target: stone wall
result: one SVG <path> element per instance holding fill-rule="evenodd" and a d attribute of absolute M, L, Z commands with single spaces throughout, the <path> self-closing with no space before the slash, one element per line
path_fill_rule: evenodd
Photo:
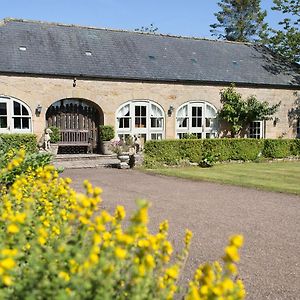
<path fill-rule="evenodd" d="M 220 90 L 226 86 L 198 85 L 189 85 L 173 83 L 157 83 L 120 81 L 77 79 L 76 83 L 76 87 L 73 87 L 73 78 L 54 78 L 22 76 L 8 76 L 0 75 L 0 95 L 4 95 L 14 97 L 26 103 L 31 109 L 33 116 L 33 131 L 39 136 L 42 134 L 45 127 L 45 114 L 49 106 L 56 101 L 67 98 L 80 98 L 89 100 L 95 102 L 102 108 L 104 115 L 104 124 L 108 124 L 115 125 L 115 115 L 116 111 L 120 105 L 130 100 L 134 100 L 149 99 L 160 104 L 166 112 L 166 138 L 175 138 L 175 112 L 180 105 L 188 101 L 195 100 L 200 100 L 209 102 L 217 108 L 220 108 Z M 260 100 L 268 101 L 271 105 L 281 101 L 281 107 L 276 115 L 279 119 L 275 127 L 272 121 L 267 121 L 266 128 L 266 138 L 272 138 L 283 137 L 288 138 L 295 137 L 295 125 L 288 123 L 288 111 L 295 106 L 295 101 L 300 94 L 300 90 L 298 90 L 298 96 L 295 90 L 279 88 L 256 88 L 243 87 L 237 89 L 244 97 L 255 95 Z M 39 117 L 35 115 L 35 110 L 38 104 L 42 105 L 42 112 Z M 167 112 L 170 105 L 174 106 L 175 109 L 171 117 L 167 116 Z"/>

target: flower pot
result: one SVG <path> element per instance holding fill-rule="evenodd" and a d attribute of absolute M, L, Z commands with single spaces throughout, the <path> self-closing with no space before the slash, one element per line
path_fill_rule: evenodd
<path fill-rule="evenodd" d="M 130 157 L 129 152 L 122 152 L 117 156 L 120 161 L 119 168 L 122 169 L 126 169 L 130 168 L 129 163 L 129 161 Z"/>
<path fill-rule="evenodd" d="M 58 152 L 58 149 L 59 145 L 57 144 L 50 144 L 50 150 L 53 155 L 56 156 Z"/>
<path fill-rule="evenodd" d="M 109 155 L 113 154 L 113 153 L 111 149 L 111 142 L 109 141 L 101 141 L 101 153 L 105 155 Z"/>

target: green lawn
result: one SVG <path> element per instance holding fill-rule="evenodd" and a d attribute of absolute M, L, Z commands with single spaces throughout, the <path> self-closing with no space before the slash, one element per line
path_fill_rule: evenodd
<path fill-rule="evenodd" d="M 151 172 L 165 175 L 197 180 L 201 180 L 217 182 L 243 186 L 252 187 L 274 191 L 291 193 L 296 194 L 300 194 L 300 162 L 296 161 L 291 162 L 278 162 L 256 163 L 229 163 L 216 165 L 211 168 L 190 167 L 166 168 L 152 170 L 148 170 Z"/>

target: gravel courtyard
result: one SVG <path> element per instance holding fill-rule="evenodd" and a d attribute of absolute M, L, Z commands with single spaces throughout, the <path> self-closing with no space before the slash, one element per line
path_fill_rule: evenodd
<path fill-rule="evenodd" d="M 82 191 L 82 180 L 89 179 L 93 184 L 103 188 L 103 206 L 110 211 L 118 204 L 124 205 L 128 213 L 135 209 L 135 199 L 141 198 L 149 200 L 152 204 L 150 211 L 150 229 L 156 231 L 158 224 L 163 220 L 168 219 L 170 224 L 170 240 L 178 250 L 182 245 L 185 228 L 191 229 L 194 234 L 191 247 L 190 255 L 182 275 L 184 281 L 192 277 L 195 269 L 199 263 L 216 260 L 220 258 L 230 235 L 236 233 L 242 233 L 245 238 L 245 244 L 241 251 L 240 276 L 244 281 L 248 295 L 247 299 L 299 299 L 300 291 L 300 197 L 284 194 L 260 191 L 246 188 L 203 182 L 146 174 L 137 171 L 99 168 L 100 169 L 68 169 L 62 175 L 73 178 L 73 187 L 78 191 Z"/>

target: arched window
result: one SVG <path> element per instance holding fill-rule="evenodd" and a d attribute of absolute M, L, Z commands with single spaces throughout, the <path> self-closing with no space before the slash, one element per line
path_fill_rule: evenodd
<path fill-rule="evenodd" d="M 192 101 L 182 104 L 177 111 L 176 116 L 176 134 L 177 138 L 183 138 L 187 134 L 193 134 L 202 139 L 207 138 L 213 138 L 217 137 L 217 131 L 218 127 L 217 120 L 217 112 L 216 108 L 212 105 L 206 102 L 202 101 Z"/>
<path fill-rule="evenodd" d="M 165 115 L 163 109 L 157 104 L 152 101 L 148 100 L 135 100 L 127 102 L 120 107 L 117 111 L 116 116 L 116 123 L 117 133 L 119 137 L 125 138 L 129 135 L 138 135 L 146 141 L 152 139 L 152 140 L 163 139 L 164 137 L 164 129 Z"/>
<path fill-rule="evenodd" d="M 32 116 L 29 107 L 21 101 L 11 97 L 4 96 L 0 96 L 0 133 L 28 133 L 32 132 Z"/>

